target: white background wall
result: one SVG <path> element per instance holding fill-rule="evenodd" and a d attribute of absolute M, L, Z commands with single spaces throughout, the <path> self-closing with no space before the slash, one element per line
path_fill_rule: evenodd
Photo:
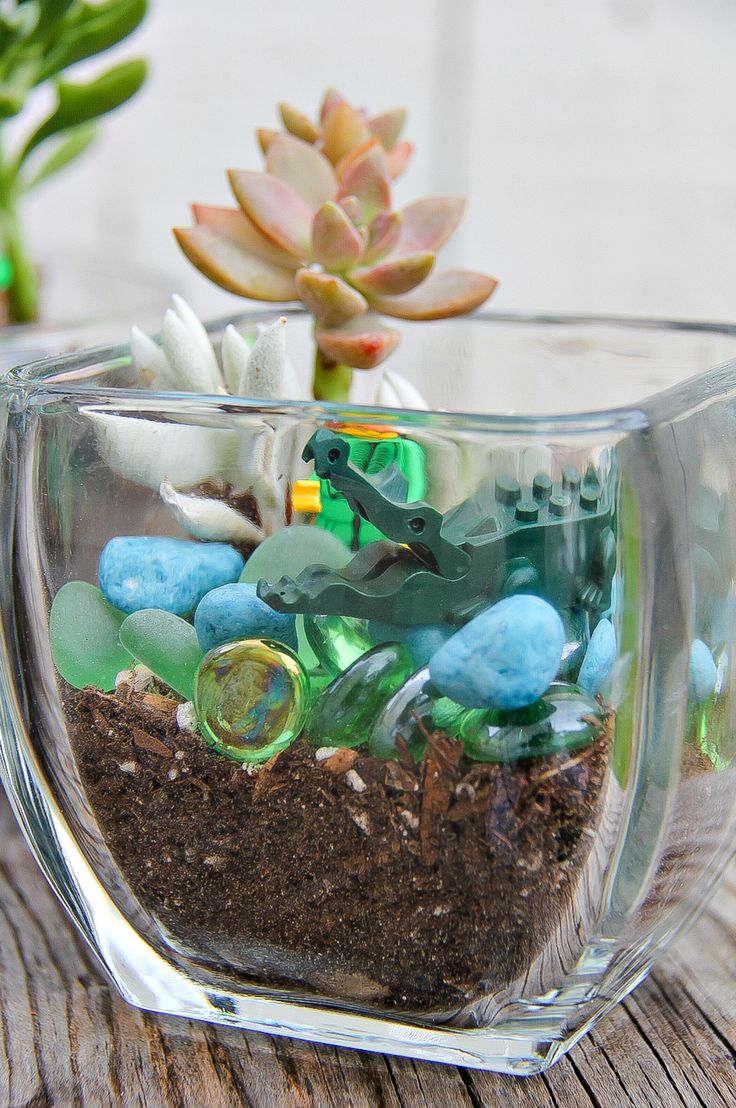
<path fill-rule="evenodd" d="M 727 0 L 326 0 L 151 0 L 152 11 L 143 29 L 118 52 L 147 54 L 153 71 L 145 92 L 109 122 L 96 152 L 33 199 L 27 217 L 40 252 L 66 245 L 161 269 L 204 315 L 226 312 L 236 300 L 199 277 L 179 253 L 168 228 L 186 221 L 189 200 L 227 203 L 226 166 L 260 167 L 253 131 L 256 125 L 275 125 L 274 102 L 285 98 L 314 112 L 323 86 L 335 83 L 352 101 L 379 110 L 403 102 L 411 108 L 409 132 L 419 149 L 398 199 L 439 191 L 466 193 L 470 202 L 463 227 L 446 251 L 447 260 L 481 266 L 503 280 L 493 304 L 499 309 L 595 310 L 733 319 L 736 314 L 736 2 Z"/>

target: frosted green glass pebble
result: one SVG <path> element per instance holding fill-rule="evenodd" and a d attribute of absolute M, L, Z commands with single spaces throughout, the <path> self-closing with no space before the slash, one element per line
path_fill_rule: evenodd
<path fill-rule="evenodd" d="M 300 659 L 305 668 L 310 675 L 320 667 L 320 661 L 310 645 L 306 632 L 304 615 L 298 614 L 295 621 L 297 640 L 297 652 Z"/>
<path fill-rule="evenodd" d="M 335 615 L 306 615 L 303 624 L 307 641 L 320 665 L 326 672 L 336 677 L 345 670 L 372 646 L 367 631 L 367 624 L 365 620 Z"/>
<path fill-rule="evenodd" d="M 193 698 L 200 731 L 207 743 L 220 753 L 237 761 L 255 763 L 264 762 L 290 745 L 304 728 L 310 700 L 309 680 L 297 656 L 282 644 L 260 639 L 250 639 L 226 644 L 215 648 L 204 656 L 195 677 Z"/>
<path fill-rule="evenodd" d="M 475 760 L 490 762 L 504 762 L 541 757 L 574 750 L 594 740 L 600 732 L 603 721 L 603 714 L 598 703 L 575 686 L 557 684 L 542 698 L 527 708 L 515 710 L 471 710 L 465 714 L 458 730 L 467 756 Z"/>
<path fill-rule="evenodd" d="M 330 532 L 318 527 L 305 525 L 293 525 L 282 529 L 265 539 L 250 555 L 240 576 L 240 582 L 256 584 L 262 579 L 273 585 L 283 576 L 295 577 L 308 565 L 321 564 L 333 569 L 341 569 L 352 557 L 352 553 L 344 543 Z"/>
<path fill-rule="evenodd" d="M 71 685 L 79 689 L 93 685 L 105 692 L 114 689 L 117 674 L 131 666 L 131 654 L 120 644 L 119 629 L 127 615 L 111 605 L 96 586 L 80 581 L 73 581 L 62 586 L 53 600 L 50 616 L 49 634 L 53 661 L 60 675 Z"/>
<path fill-rule="evenodd" d="M 402 644 L 388 643 L 377 647 L 364 654 L 326 688 L 313 709 L 308 728 L 311 741 L 317 746 L 332 746 L 355 747 L 367 742 L 372 732 L 375 719 L 392 696 L 410 677 L 413 666 L 408 648 Z"/>
<path fill-rule="evenodd" d="M 136 660 L 144 664 L 163 682 L 188 700 L 192 699 L 195 674 L 203 656 L 194 627 L 184 619 L 161 609 L 144 609 L 129 615 L 120 628 L 120 642 Z"/>

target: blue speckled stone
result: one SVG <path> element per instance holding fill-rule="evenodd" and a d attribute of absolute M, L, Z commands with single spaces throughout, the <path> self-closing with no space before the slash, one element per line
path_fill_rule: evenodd
<path fill-rule="evenodd" d="M 610 677 L 617 654 L 617 645 L 615 629 L 609 619 L 601 619 L 592 634 L 577 679 L 577 684 L 582 690 L 590 695 L 596 694 Z"/>
<path fill-rule="evenodd" d="M 440 693 L 467 707 L 515 709 L 531 704 L 547 690 L 559 670 L 565 639 L 563 623 L 555 609 L 537 596 L 515 595 L 499 602 L 476 617 L 448 640 L 431 659 L 429 668 L 432 682 Z"/>
<path fill-rule="evenodd" d="M 716 664 L 708 647 L 702 640 L 695 639 L 692 644 L 690 654 L 689 681 L 689 697 L 696 702 L 700 703 L 707 699 L 714 691 L 717 679 L 717 669 Z"/>
<path fill-rule="evenodd" d="M 368 633 L 374 645 L 384 642 L 401 642 L 407 646 L 415 666 L 421 668 L 427 665 L 430 659 L 453 634 L 453 629 L 443 624 L 409 625 L 387 623 L 371 620 L 368 624 Z"/>
<path fill-rule="evenodd" d="M 222 586 L 211 591 L 202 599 L 195 613 L 194 624 L 201 649 L 206 652 L 224 643 L 247 639 L 266 639 L 285 644 L 294 650 L 298 649 L 295 615 L 278 613 L 257 597 L 255 584 L 237 583 Z"/>
<path fill-rule="evenodd" d="M 191 614 L 205 594 L 216 587 L 237 580 L 243 568 L 244 559 L 233 547 L 222 543 L 200 543 L 172 538 L 151 536 L 121 537 L 112 538 L 102 551 L 99 566 L 99 585 L 107 600 L 117 608 L 129 614 L 143 609 L 158 608 L 183 617 Z"/>

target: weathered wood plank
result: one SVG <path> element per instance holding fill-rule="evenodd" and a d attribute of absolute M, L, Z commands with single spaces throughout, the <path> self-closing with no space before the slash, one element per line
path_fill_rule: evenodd
<path fill-rule="evenodd" d="M 481 1108 L 502 1103 L 511 1108 L 608 1108 L 612 1105 L 725 1108 L 736 1103 L 736 868 L 692 933 L 679 942 L 654 974 L 589 1037 L 544 1077 L 523 1080 L 335 1049 L 149 1016 L 127 1006 L 107 986 L 65 918 L 32 861 L 3 799 L 0 805 L 0 833 L 4 846 L 0 875 L 0 1105 L 15 1108 L 123 1106 L 129 1108 L 223 1108 L 245 1105 L 255 1108 L 377 1108 Z"/>

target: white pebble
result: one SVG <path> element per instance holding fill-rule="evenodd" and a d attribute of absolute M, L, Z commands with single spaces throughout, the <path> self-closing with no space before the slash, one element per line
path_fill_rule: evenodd
<path fill-rule="evenodd" d="M 417 831 L 419 828 L 419 818 L 408 810 L 402 810 L 399 814 L 404 823 L 413 831 Z"/>
<path fill-rule="evenodd" d="M 197 730 L 197 723 L 194 705 L 192 702 L 184 702 L 177 707 L 176 716 L 177 725 L 180 731 L 194 734 Z"/>
<path fill-rule="evenodd" d="M 353 769 L 349 769 L 345 775 L 345 781 L 353 791 L 360 793 L 364 792 L 367 787 L 365 783 L 358 773 Z"/>
<path fill-rule="evenodd" d="M 147 667 L 141 663 L 134 665 L 132 672 L 133 677 L 132 684 L 133 691 L 139 693 L 145 691 L 151 684 L 154 678 L 153 672 Z"/>
<path fill-rule="evenodd" d="M 350 811 L 350 815 L 355 823 L 364 834 L 369 835 L 371 830 L 369 816 L 364 812 L 360 812 Z"/>
<path fill-rule="evenodd" d="M 316 749 L 314 757 L 317 762 L 321 762 L 326 760 L 336 753 L 339 748 L 328 746 L 327 746 Z"/>
<path fill-rule="evenodd" d="M 126 761 L 126 762 L 119 764 L 119 769 L 123 772 L 128 774 L 135 775 L 138 771 L 138 764 L 134 761 Z"/>

